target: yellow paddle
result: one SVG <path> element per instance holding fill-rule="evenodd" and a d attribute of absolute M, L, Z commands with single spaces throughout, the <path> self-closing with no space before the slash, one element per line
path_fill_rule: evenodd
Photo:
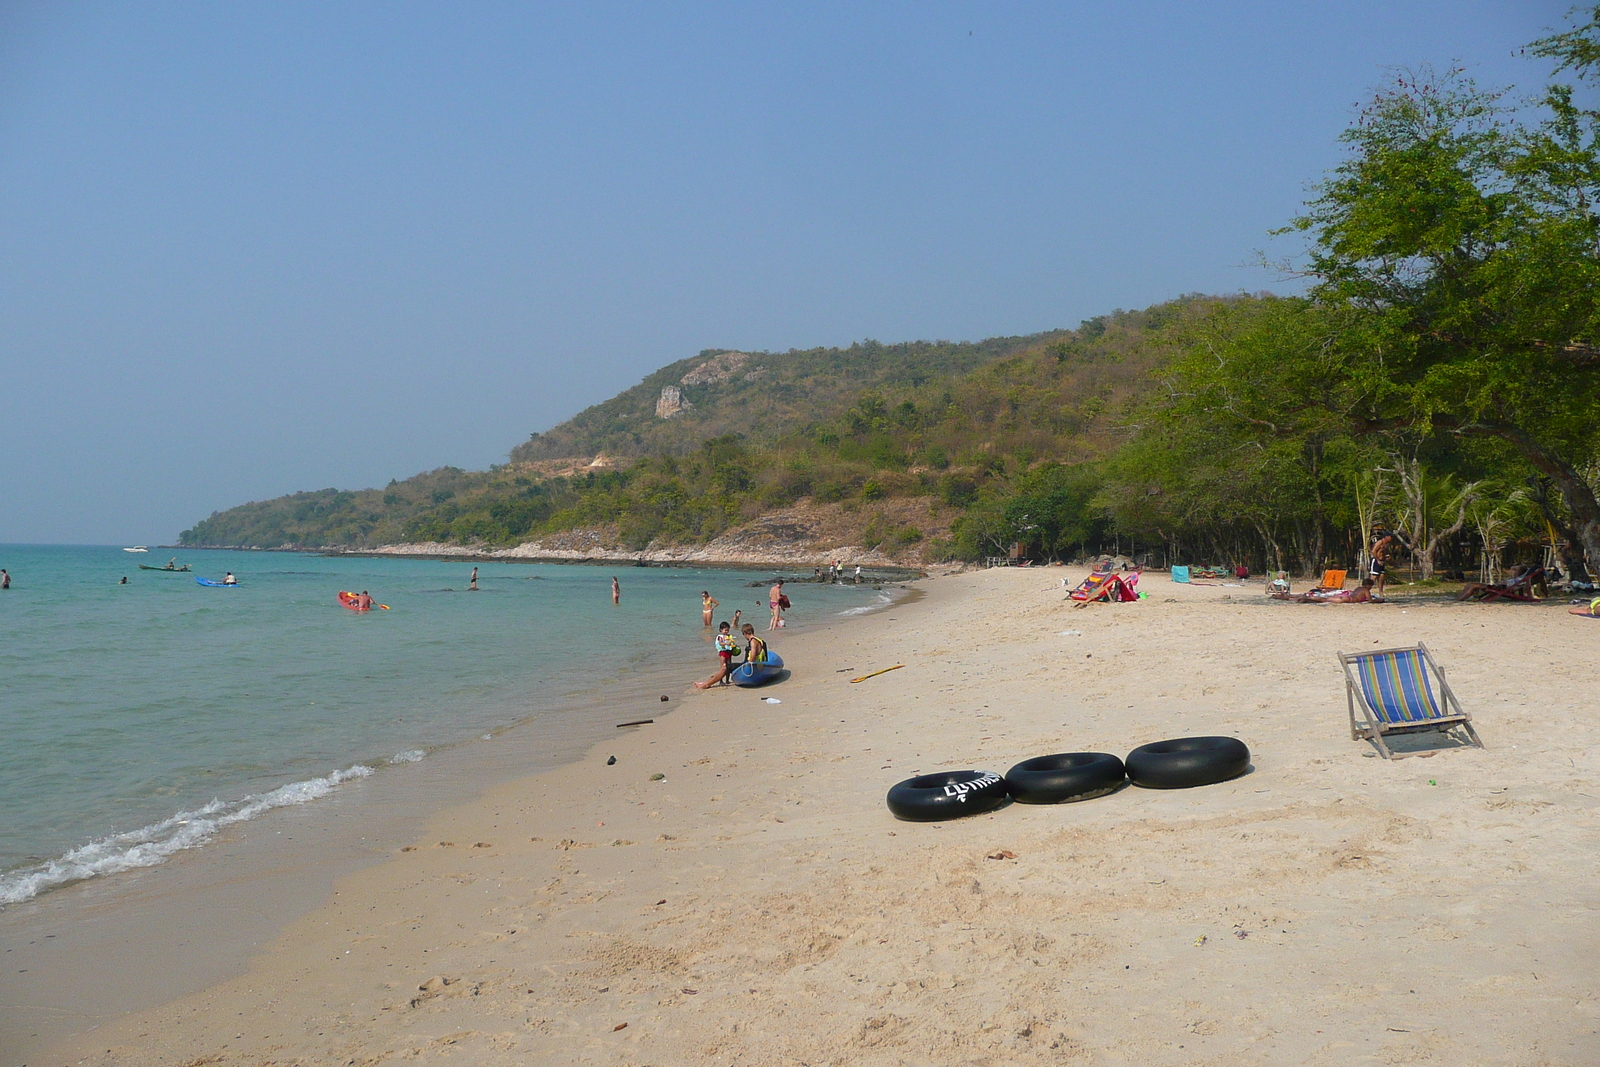
<path fill-rule="evenodd" d="M 894 670 L 903 668 L 905 664 L 899 664 L 855 678 L 850 680 L 852 684 L 861 682 L 877 676 Z"/>

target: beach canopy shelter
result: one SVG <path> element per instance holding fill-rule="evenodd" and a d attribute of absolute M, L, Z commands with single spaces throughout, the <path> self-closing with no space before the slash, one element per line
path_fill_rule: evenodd
<path fill-rule="evenodd" d="M 1178 583 L 1189 583 L 1191 580 L 1190 567 L 1175 565 L 1171 567 L 1171 581 Z"/>
<path fill-rule="evenodd" d="M 1444 673 L 1423 643 L 1415 646 L 1338 655 L 1347 680 L 1347 699 L 1352 739 L 1370 739 L 1386 760 L 1444 747 L 1484 746 L 1472 726 L 1471 717 L 1462 707 L 1447 683 Z M 1451 740 L 1455 743 L 1429 749 L 1395 752 L 1385 739 L 1390 735 L 1409 735 L 1432 731 L 1441 740 Z"/>

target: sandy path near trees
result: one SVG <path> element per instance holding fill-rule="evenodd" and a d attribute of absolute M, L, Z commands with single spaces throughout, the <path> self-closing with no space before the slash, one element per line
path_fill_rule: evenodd
<path fill-rule="evenodd" d="M 1592 694 L 1600 626 L 1552 605 L 1299 606 L 1265 601 L 1259 587 L 1181 587 L 1153 575 L 1142 603 L 1070 608 L 1055 569 L 978 572 L 928 581 L 926 600 L 777 645 L 796 672 L 770 706 L 746 690 L 709 692 L 567 768 L 510 784 L 438 817 L 412 850 L 341 881 L 330 904 L 293 925 L 239 978 L 59 1047 L 39 1063 L 873 1064 L 1591 1064 L 1600 1061 L 1600 1001 L 1593 978 L 1600 949 L 1600 721 Z M 882 805 L 886 787 L 915 771 L 968 766 L 1002 772 L 1023 757 L 1068 749 L 1124 752 L 1148 740 L 1207 732 L 1239 734 L 1254 751 L 1253 774 L 1195 791 L 1136 790 L 1066 807 L 1019 806 L 937 826 L 895 822 Z M 1348 737 L 1336 651 L 1421 640 L 1445 666 L 1489 747 L 1385 763 Z M 907 667 L 854 686 L 848 677 L 897 662 Z"/>

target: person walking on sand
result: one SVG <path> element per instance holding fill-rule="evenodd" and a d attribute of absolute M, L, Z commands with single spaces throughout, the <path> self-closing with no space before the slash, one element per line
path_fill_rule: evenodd
<path fill-rule="evenodd" d="M 783 624 L 782 613 L 788 603 L 788 599 L 783 590 L 784 580 L 779 578 L 769 590 L 769 607 L 771 611 L 771 618 L 769 624 L 769 631 L 780 628 Z"/>
<path fill-rule="evenodd" d="M 611 593 L 614 606 L 620 604 L 620 584 L 617 578 L 613 577 L 611 585 Z"/>
<path fill-rule="evenodd" d="M 710 595 L 708 591 L 702 590 L 702 611 L 703 625 L 709 628 L 712 624 L 714 610 L 720 603 Z"/>
<path fill-rule="evenodd" d="M 1369 577 L 1373 579 L 1373 594 L 1382 597 L 1386 583 L 1386 566 L 1391 547 L 1395 541 L 1395 536 L 1380 524 L 1374 524 L 1372 531 L 1372 544 L 1370 552 Z"/>
<path fill-rule="evenodd" d="M 478 590 L 478 582 L 479 568 L 475 566 L 471 572 L 469 586 L 469 590 L 474 591 Z"/>
<path fill-rule="evenodd" d="M 697 689 L 708 689 L 718 684 L 725 685 L 731 684 L 729 680 L 732 672 L 732 659 L 738 648 L 730 632 L 730 624 L 724 621 L 720 625 L 715 640 L 716 649 L 720 662 L 717 673 L 705 681 L 693 683 Z"/>

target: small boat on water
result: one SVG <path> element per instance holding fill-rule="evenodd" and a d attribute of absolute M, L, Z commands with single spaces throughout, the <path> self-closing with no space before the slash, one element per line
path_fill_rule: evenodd
<path fill-rule="evenodd" d="M 123 548 L 123 551 L 131 553 L 148 553 L 149 550 L 147 546 L 137 546 L 133 547 L 127 547 Z"/>
<path fill-rule="evenodd" d="M 188 572 L 192 569 L 190 565 L 186 564 L 180 566 L 171 564 L 158 566 L 139 564 L 139 569 L 151 571 L 170 572 L 176 573 L 181 572 Z"/>
<path fill-rule="evenodd" d="M 233 582 L 219 581 L 200 576 L 196 576 L 195 580 L 197 584 L 208 587 L 229 588 L 238 588 L 238 581 Z"/>
<path fill-rule="evenodd" d="M 778 654 L 768 649 L 765 661 L 747 662 L 734 669 L 731 675 L 732 684 L 743 687 L 754 687 L 762 685 L 776 678 L 785 665 Z"/>

